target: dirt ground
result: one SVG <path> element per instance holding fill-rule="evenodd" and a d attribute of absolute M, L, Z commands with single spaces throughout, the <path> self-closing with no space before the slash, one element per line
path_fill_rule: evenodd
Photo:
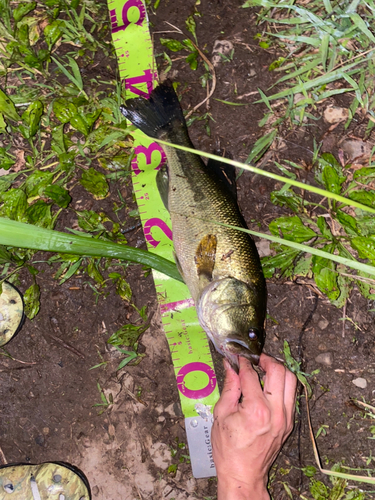
<path fill-rule="evenodd" d="M 144 278 L 140 267 L 132 265 L 125 270 L 137 308 L 146 305 L 151 325 L 141 338 L 141 351 L 146 355 L 139 364 L 116 371 L 121 355 L 106 343 L 110 335 L 125 323 L 135 321 L 136 314 L 114 291 L 114 285 L 108 284 L 104 294 L 95 296 L 86 276 L 76 276 L 60 286 L 53 276 L 56 268 L 45 263 L 47 256 L 38 253 L 34 259 L 41 291 L 41 310 L 33 321 L 26 321 L 21 331 L 6 348 L 16 360 L 1 356 L 0 444 L 8 462 L 66 461 L 80 467 L 88 477 L 94 500 L 143 500 L 156 498 L 172 500 L 215 499 L 216 479 L 193 479 L 189 463 L 179 457 L 188 452 L 176 445 L 187 441 L 169 349 L 162 328 L 152 277 Z M 342 322 L 343 312 L 333 307 L 305 284 L 270 280 L 268 284 L 268 311 L 274 321 L 268 319 L 265 351 L 281 357 L 284 339 L 288 341 L 296 358 L 301 348 L 306 374 L 321 369 L 310 380 L 313 392 L 310 403 L 313 426 L 320 434 L 317 440 L 323 463 L 329 469 L 336 461 L 352 468 L 373 468 L 371 420 L 351 402 L 352 397 L 374 402 L 375 378 L 374 319 L 365 300 L 355 290 L 345 312 L 351 321 Z M 230 40 L 234 47 L 233 59 L 219 62 L 216 68 L 217 86 L 209 108 L 211 136 L 207 136 L 206 122 L 196 120 L 191 127 L 191 136 L 196 147 L 211 152 L 219 145 L 229 151 L 236 160 L 245 160 L 252 146 L 264 131 L 257 126 L 264 113 L 263 105 L 229 106 L 215 99 L 250 103 L 258 98 L 256 92 L 259 87 L 266 92 L 277 77 L 267 67 L 278 56 L 274 52 L 261 49 L 254 37 L 259 30 L 253 10 L 240 8 L 241 1 L 203 1 L 197 8 L 203 17 L 196 17 L 198 43 L 210 58 L 216 40 Z M 310 499 L 309 480 L 299 469 L 315 464 L 307 424 L 305 402 L 301 397 L 295 429 L 276 462 L 271 487 L 274 499 L 288 498 L 283 483 L 287 483 L 294 499 L 301 494 Z M 287 212 L 271 203 L 269 197 L 276 183 L 245 172 L 238 181 L 239 205 L 251 229 L 267 230 L 267 222 Z M 291 158 L 295 161 L 311 162 L 313 137 L 319 143 L 327 130 L 322 119 L 297 134 L 285 133 L 285 141 L 275 146 L 262 163 L 262 168 L 272 170 L 275 158 Z M 178 35 L 163 32 L 173 30 L 165 21 L 184 30 L 187 17 L 194 12 L 195 1 L 162 1 L 157 10 L 149 12 L 157 55 L 164 52 L 158 38 Z M 205 72 L 201 63 L 196 73 L 175 53 L 167 52 L 173 60 L 171 77 L 180 83 L 184 110 L 194 106 L 206 96 L 199 77 Z M 73 190 L 72 207 L 111 212 L 114 199 L 96 202 L 79 186 Z M 128 235 L 130 244 L 146 248 L 141 230 L 137 229 Z M 58 223 L 58 230 L 74 226 L 75 216 L 73 210 Z M 108 400 L 113 402 L 99 416 L 101 399 L 97 383 L 102 387 Z M 122 192 L 129 206 L 133 203 L 131 183 Z M 25 273 L 21 278 L 20 290 L 24 291 L 32 283 Z M 368 382 L 363 390 L 352 383 L 359 376 Z M 222 384 L 221 359 L 215 355 L 218 378 Z M 55 341 L 56 337 L 78 350 L 74 352 Z M 171 464 L 179 464 L 175 474 L 166 471 Z M 331 136 L 339 137 L 344 131 L 338 127 Z M 313 311 L 312 317 L 301 336 L 301 329 Z M 104 359 L 106 365 L 89 370 Z M 116 198 L 116 185 L 110 190 Z M 109 61 L 101 61 L 104 69 Z M 163 69 L 162 57 L 158 61 Z"/>

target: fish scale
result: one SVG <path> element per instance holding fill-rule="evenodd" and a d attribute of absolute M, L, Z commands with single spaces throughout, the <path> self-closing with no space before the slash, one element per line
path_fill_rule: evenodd
<path fill-rule="evenodd" d="M 199 156 L 169 147 L 165 145 L 164 150 L 166 154 L 169 167 L 169 208 L 173 230 L 173 242 L 183 273 L 183 277 L 191 292 L 193 298 L 196 302 L 201 292 L 197 278 L 197 270 L 195 264 L 196 249 L 202 238 L 207 234 L 214 234 L 218 236 L 217 254 L 222 261 L 220 269 L 214 267 L 213 278 L 218 279 L 223 276 L 232 276 L 242 281 L 264 289 L 264 279 L 258 255 L 253 241 L 246 233 L 221 226 L 210 221 L 242 227 L 244 223 L 237 206 L 230 195 L 222 189 L 208 171 Z M 160 138 L 177 144 L 186 143 L 190 139 L 181 131 L 179 133 Z M 198 202 L 201 206 L 197 207 Z"/>

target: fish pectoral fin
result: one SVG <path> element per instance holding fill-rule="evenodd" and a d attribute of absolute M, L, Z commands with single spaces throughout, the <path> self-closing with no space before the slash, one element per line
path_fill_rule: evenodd
<path fill-rule="evenodd" d="M 169 211 L 168 206 L 168 201 L 169 183 L 169 179 L 167 167 L 163 166 L 157 173 L 156 178 L 156 184 L 162 201 L 167 211 Z"/>
<path fill-rule="evenodd" d="M 195 258 L 195 262 L 198 276 L 201 277 L 201 276 L 211 281 L 215 264 L 217 244 L 217 239 L 215 235 L 209 234 L 203 237 L 198 246 L 196 251 Z"/>

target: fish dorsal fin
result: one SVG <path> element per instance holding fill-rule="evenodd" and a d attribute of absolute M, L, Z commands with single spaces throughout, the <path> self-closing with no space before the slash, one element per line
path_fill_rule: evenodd
<path fill-rule="evenodd" d="M 224 163 L 219 160 L 209 159 L 206 167 L 210 174 L 216 178 L 222 186 L 230 192 L 233 197 L 235 201 L 237 201 L 236 178 L 236 174 L 235 169 L 232 165 Z"/>
<path fill-rule="evenodd" d="M 203 237 L 198 246 L 196 251 L 195 258 L 195 262 L 198 276 L 203 277 L 211 281 L 215 264 L 216 253 L 217 245 L 217 239 L 215 235 L 209 234 Z"/>
<path fill-rule="evenodd" d="M 169 212 L 168 206 L 168 202 L 169 182 L 169 178 L 168 174 L 167 167 L 164 166 L 157 172 L 156 177 L 156 185 L 163 203 L 167 211 L 168 210 Z"/>

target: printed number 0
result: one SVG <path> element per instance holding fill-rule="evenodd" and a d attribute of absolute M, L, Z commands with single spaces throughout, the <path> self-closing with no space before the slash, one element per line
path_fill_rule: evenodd
<path fill-rule="evenodd" d="M 186 397 L 190 399 L 200 399 L 209 396 L 214 390 L 217 384 L 215 372 L 208 364 L 200 362 L 192 362 L 182 367 L 179 371 L 177 375 L 177 385 L 180 392 Z M 192 390 L 187 388 L 184 382 L 185 377 L 190 373 L 195 371 L 199 371 L 204 373 L 208 376 L 209 380 L 207 385 L 203 388 L 198 390 Z"/>
<path fill-rule="evenodd" d="M 125 28 L 131 24 L 133 24 L 129 21 L 128 16 L 128 12 L 130 8 L 135 7 L 139 10 L 139 18 L 137 22 L 135 24 L 139 25 L 143 25 L 142 24 L 146 16 L 145 6 L 141 0 L 128 0 L 124 5 L 122 11 L 122 19 L 124 24 L 124 28 Z"/>

